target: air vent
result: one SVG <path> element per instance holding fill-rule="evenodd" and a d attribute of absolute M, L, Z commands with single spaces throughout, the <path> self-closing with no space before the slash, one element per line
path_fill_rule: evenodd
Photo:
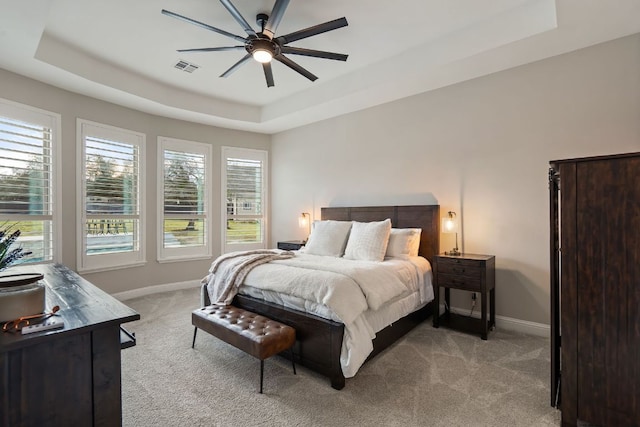
<path fill-rule="evenodd" d="M 183 71 L 190 73 L 192 73 L 199 68 L 201 67 L 197 65 L 183 60 L 179 60 L 175 65 L 174 67 Z"/>

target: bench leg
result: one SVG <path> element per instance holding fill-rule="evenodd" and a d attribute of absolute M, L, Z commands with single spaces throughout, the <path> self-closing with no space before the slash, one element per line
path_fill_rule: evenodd
<path fill-rule="evenodd" d="M 294 356 L 293 347 L 290 348 L 291 358 L 293 370 L 294 375 L 297 375 L 296 370 Z"/>
<path fill-rule="evenodd" d="M 192 348 L 194 348 L 195 344 L 196 336 L 198 328 L 196 327 L 194 327 L 194 331 L 192 344 Z"/>
<path fill-rule="evenodd" d="M 263 392 L 263 378 L 264 364 L 264 360 L 260 360 L 260 394 L 264 393 Z"/>
<path fill-rule="evenodd" d="M 264 360 L 260 360 L 260 392 L 262 395 L 263 391 L 263 385 L 264 365 Z M 294 357 L 293 348 L 290 348 L 289 351 L 290 351 L 293 370 L 294 375 L 297 375 L 296 370 Z"/>

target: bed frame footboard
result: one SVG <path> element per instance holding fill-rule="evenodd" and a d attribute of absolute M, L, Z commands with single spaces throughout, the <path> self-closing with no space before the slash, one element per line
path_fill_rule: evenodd
<path fill-rule="evenodd" d="M 344 333 L 344 324 L 325 319 L 311 314 L 305 313 L 243 295 L 237 295 L 233 301 L 233 305 L 262 315 L 290 326 L 296 329 L 296 343 L 294 347 L 295 362 L 328 377 L 334 389 L 341 390 L 345 385 L 345 378 L 342 372 L 340 361 L 341 350 Z M 395 322 L 387 327 L 376 333 L 376 337 L 373 341 L 373 350 L 367 359 L 368 361 L 397 341 L 419 324 L 432 315 L 433 311 L 433 301 L 420 309 Z M 292 357 L 287 353 L 282 353 L 283 357 Z"/>
<path fill-rule="evenodd" d="M 263 301 L 244 295 L 236 295 L 233 301 L 234 306 L 253 312 L 278 321 L 292 327 L 296 330 L 296 343 L 293 348 L 295 362 L 304 366 L 329 378 L 334 389 L 339 390 L 345 386 L 345 378 L 342 372 L 340 361 L 341 348 L 344 335 L 344 324 L 325 319 L 311 314 L 305 313 L 275 304 Z M 288 353 L 282 353 L 282 357 L 291 357 Z"/>

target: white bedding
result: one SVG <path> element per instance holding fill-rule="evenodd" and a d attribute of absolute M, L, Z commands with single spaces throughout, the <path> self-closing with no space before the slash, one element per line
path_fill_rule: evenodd
<path fill-rule="evenodd" d="M 345 334 L 342 347 L 341 360 L 342 371 L 346 378 L 353 377 L 373 349 L 372 342 L 376 332 L 432 300 L 431 267 L 428 261 L 421 257 L 410 257 L 406 259 L 388 259 L 382 262 L 359 261 L 333 257 L 313 255 L 297 252 L 295 258 L 275 261 L 257 267 L 247 274 L 243 285 L 238 289 L 240 293 L 310 313 L 345 324 Z"/>

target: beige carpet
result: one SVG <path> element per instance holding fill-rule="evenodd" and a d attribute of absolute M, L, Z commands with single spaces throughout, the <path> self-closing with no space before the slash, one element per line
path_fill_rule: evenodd
<path fill-rule="evenodd" d="M 137 346 L 122 351 L 123 426 L 428 426 L 559 426 L 560 413 L 549 406 L 549 343 L 546 339 L 497 330 L 490 334 L 488 342 L 477 337 L 441 328 L 435 330 L 428 321 L 417 327 L 403 339 L 362 367 L 356 377 L 348 379 L 344 390 L 338 391 L 331 388 L 328 380 L 303 367 L 298 367 L 298 375 L 294 376 L 289 361 L 278 356 L 265 361 L 264 395 L 259 395 L 259 361 L 199 330 L 195 349 L 190 349 L 193 330 L 189 313 L 199 305 L 198 289 L 189 289 L 132 299 L 124 302 L 141 314 L 142 320 L 128 324 L 128 328 L 137 334 Z"/>

